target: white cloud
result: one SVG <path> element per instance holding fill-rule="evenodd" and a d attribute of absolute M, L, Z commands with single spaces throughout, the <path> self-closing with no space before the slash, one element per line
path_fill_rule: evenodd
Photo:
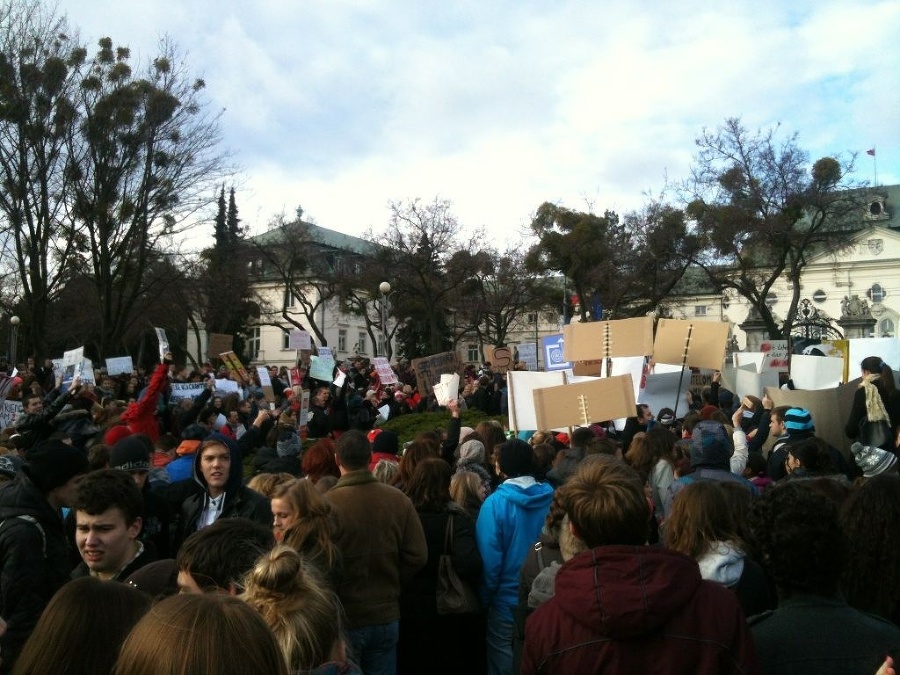
<path fill-rule="evenodd" d="M 687 174 L 696 133 L 739 115 L 752 128 L 782 123 L 785 131 L 797 131 L 812 157 L 878 146 L 879 181 L 900 183 L 900 90 L 894 81 L 900 50 L 894 37 L 900 32 L 900 5 L 892 0 L 763 1 L 653 3 L 589 2 L 585 0 L 419 3 L 408 0 L 346 0 L 326 3 L 209 1 L 178 3 L 137 0 L 125 12 L 111 0 L 62 0 L 61 7 L 86 36 L 108 34 L 145 55 L 152 54 L 159 34 L 168 33 L 188 52 L 192 69 L 205 76 L 213 106 L 227 109 L 222 121 L 227 143 L 246 170 L 237 199 L 243 219 L 258 228 L 280 210 L 291 214 L 298 203 L 322 225 L 355 234 L 388 222 L 388 201 L 439 195 L 451 200 L 461 223 L 485 226 L 500 239 L 515 235 L 541 201 L 560 201 L 574 207 L 625 210 L 639 206 L 646 192 Z M 861 175 L 870 178 L 870 165 L 861 161 Z"/>

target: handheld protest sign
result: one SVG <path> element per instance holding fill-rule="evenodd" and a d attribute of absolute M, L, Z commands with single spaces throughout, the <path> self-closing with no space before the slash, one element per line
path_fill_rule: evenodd
<path fill-rule="evenodd" d="M 227 371 L 236 375 L 241 378 L 244 383 L 251 381 L 246 370 L 240 360 L 234 352 L 228 351 L 229 352 L 220 353 L 219 358 L 225 366 Z"/>
<path fill-rule="evenodd" d="M 419 392 L 425 397 L 433 392 L 432 383 L 440 381 L 441 374 L 450 373 L 462 374 L 464 366 L 459 354 L 455 351 L 451 351 L 411 360 L 411 366 L 416 377 Z"/>
<path fill-rule="evenodd" d="M 564 326 L 564 356 L 567 361 L 590 361 L 615 357 L 645 356 L 653 353 L 653 320 L 650 316 L 626 319 L 584 323 L 572 323 Z"/>
<path fill-rule="evenodd" d="M 440 377 L 440 382 L 433 385 L 433 389 L 438 405 L 446 407 L 451 400 L 458 400 L 460 376 L 456 373 L 451 374 L 442 374 Z"/>
<path fill-rule="evenodd" d="M 376 369 L 379 379 L 382 384 L 396 384 L 398 381 L 395 374 L 386 357 L 374 357 L 372 361 Z"/>
<path fill-rule="evenodd" d="M 107 375 L 112 376 L 122 374 L 130 374 L 135 371 L 131 355 L 126 356 L 106 358 Z"/>
<path fill-rule="evenodd" d="M 166 353 L 170 351 L 168 338 L 164 329 L 159 327 L 154 327 L 158 342 L 159 350 L 159 358 L 160 362 L 164 361 Z"/>
<path fill-rule="evenodd" d="M 538 389 L 533 390 L 534 406 L 538 429 L 552 429 L 580 425 L 586 426 L 598 422 L 633 416 L 636 408 L 633 383 L 630 375 L 618 376 Z"/>
<path fill-rule="evenodd" d="M 334 376 L 335 361 L 331 357 L 315 356 L 310 356 L 311 360 L 309 372 L 310 377 L 319 381 L 331 383 Z"/>
<path fill-rule="evenodd" d="M 512 364 L 512 351 L 507 347 L 501 347 L 484 345 L 483 350 L 483 354 L 485 361 L 490 362 L 493 370 L 500 373 L 506 373 L 510 368 Z"/>
<path fill-rule="evenodd" d="M 233 349 L 233 336 L 226 334 L 211 333 L 208 338 L 207 358 L 212 359 L 218 355 L 220 359 L 222 353 L 231 353 Z"/>
<path fill-rule="evenodd" d="M 655 362 L 669 364 L 721 370 L 723 364 L 730 327 L 727 322 L 677 320 L 660 318 L 657 330 L 653 353 Z"/>
<path fill-rule="evenodd" d="M 266 400 L 271 403 L 275 403 L 275 396 L 270 375 L 267 368 L 264 366 L 256 366 L 257 373 L 259 378 L 261 387 L 263 391 Z"/>
<path fill-rule="evenodd" d="M 533 393 L 536 389 L 557 386 L 566 384 L 566 371 L 511 371 L 507 376 L 507 385 L 509 416 L 509 428 L 515 432 L 522 430 L 539 430 L 534 404 L 534 398 Z"/>

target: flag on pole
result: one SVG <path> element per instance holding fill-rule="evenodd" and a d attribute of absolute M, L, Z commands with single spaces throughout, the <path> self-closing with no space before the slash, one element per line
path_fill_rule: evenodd
<path fill-rule="evenodd" d="M 876 150 L 877 149 L 873 148 L 866 151 L 866 154 L 874 157 L 876 154 Z"/>

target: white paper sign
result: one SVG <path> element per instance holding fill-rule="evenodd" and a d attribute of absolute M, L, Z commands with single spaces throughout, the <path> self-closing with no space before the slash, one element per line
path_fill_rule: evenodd
<path fill-rule="evenodd" d="M 378 408 L 379 415 L 385 419 L 385 420 L 389 419 L 390 415 L 390 407 L 386 404 Z"/>
<path fill-rule="evenodd" d="M 450 400 L 458 400 L 459 384 L 460 379 L 458 374 L 442 374 L 440 382 L 432 386 L 438 405 L 442 406 L 446 406 Z"/>
<path fill-rule="evenodd" d="M 344 384 L 347 379 L 347 376 L 345 372 L 339 369 L 338 372 L 334 380 L 333 379 L 333 384 L 340 389 Z"/>
<path fill-rule="evenodd" d="M 791 356 L 791 365 L 790 376 L 796 389 L 807 390 L 817 390 L 834 388 L 843 383 L 843 372 L 844 366 L 842 358 L 797 354 Z"/>
<path fill-rule="evenodd" d="M 215 396 L 226 396 L 235 393 L 240 394 L 241 390 L 239 384 L 233 380 L 225 379 L 215 379 Z"/>
<path fill-rule="evenodd" d="M 372 361 L 378 375 L 379 379 L 382 384 L 397 384 L 397 379 L 386 357 L 374 357 Z"/>
<path fill-rule="evenodd" d="M 300 398 L 300 409 L 298 415 L 298 428 L 302 428 L 307 426 L 309 418 L 309 412 L 310 394 L 309 390 L 301 390 L 299 398 Z"/>
<path fill-rule="evenodd" d="M 859 338 L 849 340 L 849 379 L 851 380 L 861 376 L 861 362 L 866 358 L 872 356 L 878 356 L 896 373 L 900 372 L 900 338 Z"/>
<path fill-rule="evenodd" d="M 656 372 L 648 374 L 645 380 L 645 387 L 640 390 L 640 394 L 637 398 L 638 403 L 649 405 L 653 414 L 657 415 L 662 408 L 670 408 L 677 411 L 683 415 L 687 410 L 686 392 L 690 389 L 691 379 L 691 370 L 686 368 L 681 372 Z"/>
<path fill-rule="evenodd" d="M 127 356 L 107 358 L 106 361 L 107 374 L 111 376 L 122 374 L 131 374 L 134 370 L 132 356 Z"/>
<path fill-rule="evenodd" d="M 197 383 L 172 383 L 170 386 L 170 401 L 178 401 L 184 399 L 196 399 L 202 393 L 206 385 L 202 382 Z"/>
<path fill-rule="evenodd" d="M 526 364 L 527 370 L 532 371 L 538 371 L 538 354 L 537 345 L 531 341 L 526 343 L 520 343 L 517 347 L 519 360 Z"/>
<path fill-rule="evenodd" d="M 15 426 L 16 421 L 21 414 L 23 409 L 21 401 L 17 400 L 5 400 L 0 405 L 0 428 L 6 428 Z"/>
<path fill-rule="evenodd" d="M 334 360 L 333 352 L 331 348 L 326 346 L 318 347 L 318 354 L 319 358 L 329 359 Z"/>
<path fill-rule="evenodd" d="M 572 371 L 559 371 L 512 371 L 507 374 L 509 413 L 509 422 L 510 428 L 516 431 L 531 430 L 537 430 L 537 422 L 534 404 L 533 390 L 565 384 Z"/>
<path fill-rule="evenodd" d="M 160 361 L 163 361 L 166 353 L 170 351 L 169 346 L 169 342 L 164 329 L 163 328 L 155 327 L 154 329 L 156 333 L 159 344 L 159 353 Z"/>
<path fill-rule="evenodd" d="M 320 356 L 311 356 L 311 358 L 309 374 L 311 378 L 326 382 L 332 381 L 335 364 L 333 359 Z"/>
<path fill-rule="evenodd" d="M 289 332 L 289 348 L 297 350 L 302 349 L 308 350 L 311 349 L 311 339 L 310 334 L 303 330 L 296 329 Z"/>

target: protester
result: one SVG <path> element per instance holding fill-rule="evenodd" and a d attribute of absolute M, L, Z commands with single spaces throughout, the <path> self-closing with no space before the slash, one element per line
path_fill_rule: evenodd
<path fill-rule="evenodd" d="M 125 641 L 114 670 L 114 675 L 183 675 L 187 673 L 210 675 L 232 675 L 236 673 L 256 673 L 268 675 L 288 675 L 289 671 L 274 635 L 257 611 L 239 599 L 220 594 L 196 595 L 187 594 L 170 597 L 159 602 L 138 622 Z"/>
<path fill-rule="evenodd" d="M 839 525 L 837 505 L 810 481 L 791 481 L 768 490 L 759 498 L 750 513 L 749 525 L 760 562 L 775 583 L 779 594 L 778 609 L 750 620 L 763 674 L 780 675 L 801 671 L 829 675 L 868 675 L 876 671 L 885 655 L 900 646 L 900 629 L 887 621 L 851 608 L 839 594 L 839 585 L 847 559 L 847 543 Z"/>
<path fill-rule="evenodd" d="M 150 608 L 151 598 L 143 593 L 124 584 L 108 584 L 87 576 L 67 584 L 57 592 L 42 614 L 31 637 L 26 643 L 13 671 L 13 675 L 91 675 L 111 673 L 121 646 L 131 629 Z"/>
<path fill-rule="evenodd" d="M 68 580 L 72 565 L 69 546 L 64 533 L 60 509 L 73 507 L 78 481 L 88 469 L 87 460 L 82 452 L 60 441 L 48 440 L 35 445 L 28 453 L 28 461 L 18 473 L 14 482 L 0 490 L 0 588 L 0 616 L 6 621 L 7 629 L 0 639 L 2 654 L 1 674 L 10 672 L 21 649 L 53 594 Z"/>
<path fill-rule="evenodd" d="M 600 458 L 585 460 L 562 489 L 572 531 L 589 548 L 565 563 L 556 575 L 556 594 L 537 609 L 527 621 L 522 674 L 538 673 L 639 673 L 663 671 L 670 674 L 757 673 L 756 655 L 746 622 L 736 597 L 726 588 L 702 579 L 696 562 L 683 554 L 659 547 L 646 546 L 649 529 L 649 510 L 640 478 L 633 469 L 613 459 Z"/>
<path fill-rule="evenodd" d="M 539 535 L 553 495 L 553 488 L 545 483 L 538 483 L 533 476 L 534 466 L 531 446 L 518 439 L 511 439 L 499 445 L 499 466 L 504 482 L 484 501 L 476 525 L 476 538 L 484 566 L 484 572 L 480 591 L 483 604 L 488 610 L 487 635 L 488 672 L 494 675 L 504 675 L 512 671 L 513 611 L 518 601 L 519 573 L 528 551 Z"/>
<path fill-rule="evenodd" d="M 893 370 L 879 356 L 871 356 L 864 359 L 861 363 L 862 379 L 859 389 L 855 392 L 852 407 L 845 426 L 845 433 L 849 439 L 859 439 L 862 430 L 861 425 L 866 422 L 886 422 L 889 433 L 887 439 L 879 447 L 897 453 L 897 432 L 900 427 L 900 392 L 896 387 Z M 869 440 L 864 438 L 863 445 L 872 445 Z"/>

